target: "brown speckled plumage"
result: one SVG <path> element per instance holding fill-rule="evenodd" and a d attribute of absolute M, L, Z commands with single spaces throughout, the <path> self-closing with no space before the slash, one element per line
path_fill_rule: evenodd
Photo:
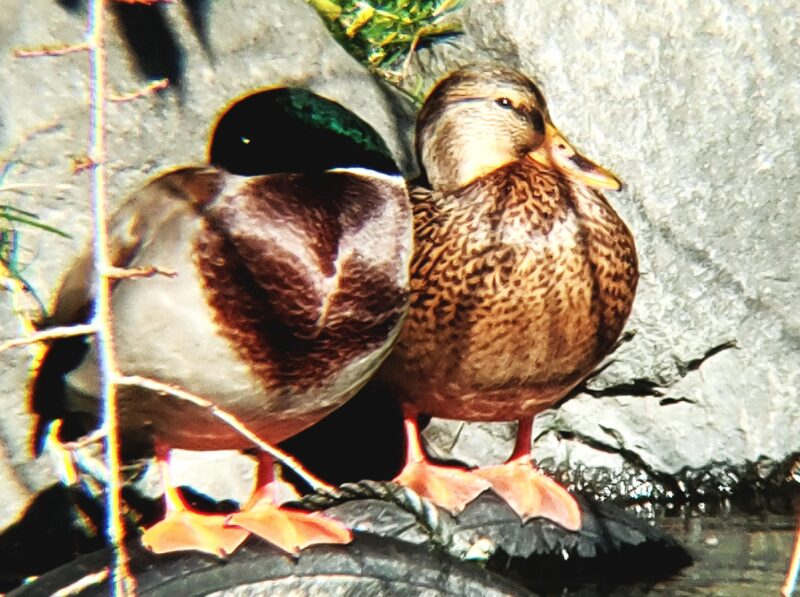
<path fill-rule="evenodd" d="M 450 76 L 434 90 L 421 112 L 417 129 L 417 150 L 434 190 L 421 187 L 412 192 L 416 247 L 411 272 L 411 299 L 409 315 L 399 341 L 382 374 L 394 384 L 410 411 L 463 420 L 511 420 L 531 416 L 559 401 L 611 351 L 631 311 L 638 275 L 634 242 L 629 230 L 601 194 L 578 177 L 591 167 L 611 180 L 612 176 L 579 155 L 554 154 L 571 150 L 551 125 L 544 101 L 534 84 L 511 70 L 466 70 Z M 513 103 L 514 113 L 508 116 L 496 105 Z M 575 174 L 556 164 L 558 159 L 575 170 Z M 546 147 L 552 138 L 558 139 L 558 148 Z"/>
<path fill-rule="evenodd" d="M 417 248 L 412 264 L 410 313 L 390 364 L 405 399 L 422 411 L 437 416 L 479 420 L 504 420 L 538 412 L 559 400 L 611 350 L 630 312 L 636 279 L 636 257 L 629 231 L 600 194 L 584 187 L 575 188 L 528 159 L 502 168 L 453 193 L 445 194 L 419 189 L 412 193 Z"/>

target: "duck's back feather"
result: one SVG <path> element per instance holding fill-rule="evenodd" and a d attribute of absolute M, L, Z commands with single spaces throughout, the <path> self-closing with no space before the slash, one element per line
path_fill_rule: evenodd
<path fill-rule="evenodd" d="M 155 180 L 133 195 L 116 213 L 110 223 L 111 256 L 116 267 L 157 267 L 177 272 L 174 278 L 160 276 L 117 281 L 112 294 L 113 326 L 118 366 L 123 373 L 154 378 L 203 396 L 236 415 L 268 441 L 278 441 L 295 434 L 344 402 L 365 382 L 389 350 L 400 327 L 406 308 L 411 235 L 407 196 L 401 180 L 361 173 L 279 174 L 256 177 L 235 176 L 212 168 L 179 169 Z M 121 392 L 122 430 L 132 443 L 148 443 L 154 436 L 177 447 L 200 449 L 245 447 L 248 443 L 201 409 L 133 388 Z M 92 298 L 92 255 L 89 250 L 71 267 L 60 288 L 51 323 L 70 323 Z M 67 380 L 73 408 L 95 411 L 98 392 L 96 356 L 92 350 Z"/>

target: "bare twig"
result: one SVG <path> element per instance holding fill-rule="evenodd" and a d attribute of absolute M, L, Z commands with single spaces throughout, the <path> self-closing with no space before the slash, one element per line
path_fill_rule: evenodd
<path fill-rule="evenodd" d="M 0 281 L 10 293 L 12 302 L 12 307 L 22 327 L 24 335 L 28 336 L 36 333 L 28 298 L 32 296 L 40 311 L 44 308 L 36 296 L 30 292 L 29 288 L 26 282 L 9 270 L 8 266 L 0 259 Z M 9 347 L 4 342 L 0 344 L 0 352 Z"/>
<path fill-rule="evenodd" d="M 96 333 L 97 329 L 95 323 L 93 323 L 50 328 L 23 338 L 17 338 L 5 341 L 0 344 L 0 353 L 11 348 L 49 341 L 61 338 L 66 338 L 85 335 L 91 335 Z"/>
<path fill-rule="evenodd" d="M 152 82 L 141 89 L 132 93 L 111 95 L 109 101 L 118 103 L 127 102 L 149 95 L 166 88 L 169 84 L 169 79 L 164 78 L 153 82 Z"/>
<path fill-rule="evenodd" d="M 76 440 L 71 441 L 65 444 L 64 447 L 71 450 L 75 450 L 82 449 L 93 444 L 98 443 L 105 439 L 106 435 L 105 429 L 99 428 Z"/>
<path fill-rule="evenodd" d="M 86 335 L 94 335 L 97 331 L 96 322 L 48 328 L 42 331 L 36 331 L 31 322 L 26 319 L 22 319 L 23 325 L 27 334 L 26 336 L 0 342 L 0 353 L 12 348 L 46 342 L 58 339 Z M 177 272 L 155 266 L 147 266 L 138 268 L 124 268 L 110 267 L 106 269 L 104 276 L 109 279 L 126 279 L 148 277 L 159 275 L 170 277 L 175 277 Z M 15 286 L 10 288 L 15 297 L 17 292 L 23 292 L 22 288 L 18 290 Z M 7 277 L 6 285 L 16 281 Z"/>
<path fill-rule="evenodd" d="M 106 80 L 106 60 L 104 40 L 104 0 L 89 0 L 88 39 L 90 62 L 90 139 L 89 154 L 92 164 L 92 201 L 94 221 L 94 252 L 96 277 L 95 281 L 96 291 L 93 320 L 100 376 L 103 411 L 103 427 L 106 432 L 106 462 L 109 472 L 106 500 L 107 506 L 107 534 L 114 553 L 112 583 L 114 595 L 135 595 L 135 582 L 129 570 L 127 552 L 124 545 L 125 533 L 121 509 L 121 494 L 122 488 L 117 406 L 117 395 L 115 381 L 119 376 L 115 359 L 111 322 L 111 306 L 110 302 L 111 280 L 107 274 L 112 265 L 109 253 L 106 194 L 105 98 Z"/>
<path fill-rule="evenodd" d="M 177 276 L 177 272 L 173 270 L 157 267 L 159 266 L 145 266 L 134 268 L 125 268 L 111 267 L 106 270 L 105 274 L 108 278 L 119 279 L 127 279 L 152 277 L 156 275 L 160 275 L 172 278 Z"/>
<path fill-rule="evenodd" d="M 73 157 L 71 170 L 73 174 L 77 174 L 84 171 L 88 170 L 96 165 L 94 161 L 88 156 L 78 156 L 74 158 Z"/>
<path fill-rule="evenodd" d="M 170 4 L 175 2 L 175 0 L 115 0 L 119 3 L 124 4 L 137 4 L 150 5 L 162 3 L 165 4 Z"/>
<path fill-rule="evenodd" d="M 49 451 L 52 455 L 52 460 L 56 466 L 56 470 L 62 484 L 69 486 L 77 484 L 79 478 L 74 461 L 74 456 L 75 450 L 67 446 L 60 441 L 59 436 L 63 421 L 60 418 L 49 422 L 45 444 L 45 450 Z"/>
<path fill-rule="evenodd" d="M 79 594 L 89 587 L 101 583 L 107 579 L 109 575 L 109 568 L 104 568 L 99 571 L 89 574 L 53 593 L 53 597 L 66 597 Z"/>
<path fill-rule="evenodd" d="M 0 186 L 0 192 L 11 192 L 23 194 L 27 194 L 29 189 L 40 188 L 44 188 L 56 190 L 67 190 L 75 187 L 74 185 L 68 184 L 29 183 L 17 183 L 13 184 Z"/>
<path fill-rule="evenodd" d="M 250 430 L 233 415 L 215 405 L 212 401 L 165 383 L 141 376 L 121 376 L 116 379 L 117 385 L 135 386 L 189 402 L 208 411 L 215 417 L 221 420 L 264 452 L 268 454 L 296 473 L 315 491 L 333 491 L 333 487 L 325 483 L 308 472 L 291 456 L 263 440 Z"/>
<path fill-rule="evenodd" d="M 74 53 L 92 50 L 89 43 L 81 43 L 83 44 L 65 45 L 26 49 L 17 49 L 14 53 L 15 57 L 22 58 L 27 58 L 49 56 L 62 56 Z"/>

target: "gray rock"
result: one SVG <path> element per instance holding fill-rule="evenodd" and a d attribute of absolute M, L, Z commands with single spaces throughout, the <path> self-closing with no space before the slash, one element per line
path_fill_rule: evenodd
<path fill-rule="evenodd" d="M 764 477 L 800 450 L 800 412 L 797 389 L 800 382 L 800 262 L 794 258 L 800 235 L 797 205 L 800 99 L 797 5 L 793 2 L 638 3 L 628 0 L 608 6 L 581 0 L 566 5 L 518 0 L 472 0 L 460 14 L 466 34 L 418 53 L 408 82 L 427 85 L 458 64 L 494 59 L 523 70 L 541 82 L 555 122 L 577 147 L 624 178 L 627 190 L 609 197 L 636 234 L 643 276 L 629 329 L 637 331 L 584 393 L 538 418 L 535 454 L 548 469 L 569 471 L 568 481 L 601 494 L 644 492 L 689 469 L 702 469 L 718 463 L 740 468 L 756 463 Z M 233 0 L 208 4 L 206 43 L 193 30 L 184 3 L 158 7 L 181 55 L 182 87 L 130 102 L 110 104 L 108 117 L 109 193 L 113 206 L 151 177 L 173 166 L 204 161 L 207 133 L 217 114 L 233 98 L 256 87 L 298 83 L 338 100 L 376 126 L 409 172 L 409 114 L 332 40 L 311 8 L 299 0 L 264 3 Z M 14 162 L 3 184 L 45 184 L 22 193 L 0 192 L 0 201 L 38 212 L 44 220 L 73 234 L 71 241 L 25 228 L 20 252 L 29 280 L 46 301 L 64 268 L 85 243 L 90 227 L 88 172 L 72 173 L 72 163 L 87 153 L 87 62 L 84 54 L 16 60 L 13 48 L 82 41 L 86 14 L 66 11 L 49 0 L 0 0 L 0 147 L 4 162 Z M 23 348 L 0 354 L 0 440 L 7 456 L 0 465 L 0 528 L 12 520 L 30 495 L 55 479 L 48 463 L 30 459 L 30 419 L 23 397 L 30 357 Z M 511 429 L 437 421 L 425 432 L 436 450 L 475 464 L 501 460 L 511 448 Z M 145 82 L 121 38 L 119 18 L 108 17 L 109 85 L 120 93 L 138 90 Z M 0 301 L 0 338 L 16 337 L 21 331 L 7 294 Z M 662 386 L 662 396 L 646 395 L 651 383 Z M 737 349 L 714 350 L 735 339 Z"/>

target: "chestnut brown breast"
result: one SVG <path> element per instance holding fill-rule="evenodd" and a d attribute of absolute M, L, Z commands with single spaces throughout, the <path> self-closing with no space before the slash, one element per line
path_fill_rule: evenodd
<path fill-rule="evenodd" d="M 416 247 L 412 268 L 410 312 L 397 346 L 383 372 L 400 389 L 401 397 L 422 412 L 437 416 L 470 420 L 507 420 L 535 414 L 561 399 L 611 351 L 630 312 L 638 276 L 634 241 L 627 227 L 599 193 L 524 158 L 448 194 L 421 189 L 412 192 Z"/>

